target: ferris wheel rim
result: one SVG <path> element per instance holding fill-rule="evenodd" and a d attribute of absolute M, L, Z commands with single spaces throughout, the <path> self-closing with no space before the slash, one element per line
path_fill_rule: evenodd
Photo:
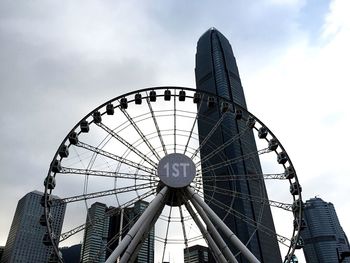
<path fill-rule="evenodd" d="M 192 92 L 196 92 L 210 96 L 214 96 L 219 100 L 228 102 L 235 108 L 243 110 L 250 116 L 256 120 L 260 125 L 266 128 L 271 136 L 277 140 L 278 145 L 282 151 L 286 153 L 290 166 L 294 167 L 291 160 L 288 155 L 283 146 L 277 138 L 269 128 L 261 121 L 254 115 L 240 105 L 227 99 L 208 92 L 186 87 L 165 86 L 161 87 L 153 87 L 132 91 L 116 97 L 100 105 L 90 112 L 75 125 L 63 140 L 55 154 L 53 160 L 50 165 L 47 177 L 52 174 L 52 169 L 53 161 L 56 160 L 59 155 L 59 150 L 61 146 L 65 144 L 68 140 L 69 135 L 76 130 L 79 126 L 81 122 L 92 116 L 93 113 L 100 110 L 108 104 L 118 101 L 123 98 L 131 96 L 140 93 L 144 93 L 144 92 L 170 89 L 171 90 L 183 90 Z M 44 194 L 45 198 L 45 211 L 47 228 L 50 233 L 50 228 L 47 214 L 49 210 L 47 204 L 47 198 L 52 192 L 48 187 L 48 182 L 45 186 L 45 190 Z M 300 230 L 301 225 L 298 225 L 298 228 L 293 228 L 293 237 L 299 238 Z M 288 261 L 294 253 L 295 247 L 290 246 L 289 250 L 287 254 L 290 255 Z M 298 189 L 298 194 L 297 194 L 300 205 L 302 205 L 301 189 Z M 294 180 L 299 186 L 299 181 L 295 170 Z M 58 253 L 58 242 L 56 247 L 55 245 L 53 246 L 56 253 Z M 303 220 L 302 219 L 301 211 L 298 215 L 299 221 Z M 127 101 L 128 104 L 135 101 L 131 99 Z M 174 101 L 178 95 L 174 93 Z M 293 200 L 297 201 L 294 197 L 296 197 L 293 194 Z M 107 114 L 104 111 L 101 115 Z M 114 107 L 116 108 L 120 106 L 120 104 Z M 290 183 L 291 185 L 291 179 L 289 179 Z M 50 240 L 54 243 L 53 239 Z M 275 150 L 275 151 L 277 155 L 277 151 Z"/>

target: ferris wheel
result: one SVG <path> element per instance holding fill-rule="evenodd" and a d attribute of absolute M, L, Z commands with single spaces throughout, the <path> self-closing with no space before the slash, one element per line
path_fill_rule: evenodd
<path fill-rule="evenodd" d="M 45 212 L 39 222 L 48 229 L 42 241 L 52 248 L 51 262 L 62 262 L 59 247 L 86 241 L 88 232 L 99 233 L 101 226 L 117 217 L 120 228 L 111 235 L 102 234 L 103 238 L 97 251 L 86 262 L 124 262 L 133 262 L 138 255 L 143 243 L 151 238 L 154 249 L 154 262 L 163 262 L 176 255 L 176 262 L 182 262 L 190 247 L 196 245 L 207 246 L 215 262 L 238 262 L 242 257 L 249 262 L 260 262 L 249 249 L 258 235 L 276 240 L 285 262 L 293 262 L 294 252 L 304 246 L 299 233 L 305 226 L 302 216 L 303 205 L 300 186 L 297 175 L 289 156 L 276 136 L 256 117 L 241 106 L 214 94 L 190 88 L 180 87 L 153 87 L 132 92 L 119 96 L 99 106 L 82 118 L 65 137 L 54 156 L 44 182 L 45 188 L 42 204 Z M 65 213 L 62 231 L 58 236 L 53 214 L 54 208 L 65 206 Z M 147 204 L 126 223 L 120 222 L 127 211 L 141 203 Z M 247 236 L 241 240 L 229 224 L 234 221 L 236 225 L 244 225 L 249 230 Z M 90 209 L 96 202 L 106 208 L 102 214 L 92 214 Z M 271 213 L 275 224 L 265 224 L 264 217 L 266 213 Z M 254 214 L 245 213 L 239 206 L 254 206 Z M 250 162 L 250 168 L 241 173 L 237 167 L 245 165 Z M 233 156 L 227 153 L 238 144 L 240 149 Z M 219 133 L 226 141 L 215 139 Z M 254 136 L 254 145 L 246 138 Z M 214 118 L 210 112 L 214 112 L 218 116 Z M 232 122 L 237 124 L 234 132 Z"/>

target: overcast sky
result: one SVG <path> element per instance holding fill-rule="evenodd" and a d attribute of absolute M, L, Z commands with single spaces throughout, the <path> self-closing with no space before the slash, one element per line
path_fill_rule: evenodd
<path fill-rule="evenodd" d="M 265 123 L 277 136 L 286 149 L 294 164 L 303 188 L 303 200 L 316 196 L 334 204 L 344 230 L 350 236 L 350 215 L 348 203 L 350 185 L 349 148 L 350 108 L 349 104 L 350 32 L 350 2 L 346 0 L 270 0 L 248 1 L 240 0 L 222 1 L 91 1 L 26 1 L 0 0 L 0 7 L 0 168 L 0 246 L 5 244 L 18 200 L 30 190 L 43 190 L 43 181 L 52 158 L 63 138 L 78 121 L 95 107 L 108 100 L 129 91 L 151 86 L 169 85 L 195 87 L 194 66 L 197 39 L 209 28 L 213 26 L 220 30 L 229 40 L 236 56 L 249 110 Z"/>

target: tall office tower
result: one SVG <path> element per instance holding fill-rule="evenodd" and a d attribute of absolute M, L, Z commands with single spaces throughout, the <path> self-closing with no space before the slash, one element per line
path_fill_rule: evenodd
<path fill-rule="evenodd" d="M 106 252 L 106 260 L 118 245 L 119 243 L 129 231 L 131 226 L 133 223 L 134 214 L 133 211 L 133 207 L 123 208 L 125 209 L 119 209 L 114 207 L 110 207 L 109 209 L 108 207 L 107 213 L 110 211 L 117 209 L 118 212 L 111 216 L 110 219 L 108 234 L 108 248 Z"/>
<path fill-rule="evenodd" d="M 302 231 L 301 234 L 304 241 L 304 246 L 303 250 L 307 263 L 321 263 L 338 262 L 338 252 L 350 251 L 349 242 L 340 224 L 334 207 L 332 203 L 328 203 L 319 198 L 316 197 L 306 201 L 304 211 L 304 217 L 307 228 Z M 348 258 L 341 262 L 349 263 L 350 259 Z"/>
<path fill-rule="evenodd" d="M 82 244 L 77 244 L 69 247 L 61 247 L 60 250 L 62 254 L 63 262 L 66 263 L 80 263 L 80 257 Z"/>
<path fill-rule="evenodd" d="M 154 226 L 150 231 L 147 237 L 143 242 L 138 254 L 138 256 L 135 262 L 135 263 L 139 263 L 154 262 L 154 241 L 155 237 Z M 145 210 L 149 204 L 148 202 L 143 201 L 139 201 L 135 203 L 134 210 L 134 220 L 140 216 Z"/>
<path fill-rule="evenodd" d="M 271 211 L 269 206 L 246 200 L 221 195 L 213 190 L 213 183 L 216 187 L 253 196 L 267 197 L 266 189 L 263 180 L 231 180 L 219 182 L 204 179 L 213 175 L 227 175 L 231 176 L 240 175 L 262 174 L 259 158 L 257 154 L 248 159 L 226 166 L 219 167 L 213 171 L 209 168 L 212 164 L 221 163 L 225 160 L 229 160 L 257 151 L 253 131 L 243 133 L 239 139 L 232 143 L 217 154 L 201 163 L 203 169 L 211 172 L 203 172 L 205 201 L 209 202 L 211 208 L 223 219 L 226 224 L 252 252 L 261 262 L 277 263 L 281 262 L 281 258 L 277 238 L 267 235 L 239 218 L 228 214 L 214 204 L 214 199 L 233 208 L 236 212 L 244 215 L 248 218 L 265 226 L 274 231 L 274 226 Z M 197 89 L 213 93 L 235 102 L 246 109 L 246 104 L 237 66 L 229 41 L 215 28 L 211 28 L 201 36 L 197 44 L 196 63 L 195 73 Z M 245 129 L 245 125 L 237 121 L 232 114 L 225 114 L 221 123 L 200 150 L 200 154 L 202 159 L 215 149 L 223 144 Z M 201 116 L 207 116 L 204 118 L 198 117 L 198 125 L 200 144 L 223 115 L 220 110 L 220 104 L 210 108 L 202 104 L 198 110 Z M 241 254 L 238 258 L 238 262 L 247 262 Z M 232 251 L 236 251 L 234 247 L 226 240 Z M 208 119 L 213 120 L 208 123 Z"/>
<path fill-rule="evenodd" d="M 128 232 L 139 217 L 142 214 L 149 204 L 148 202 L 140 200 L 135 203 L 134 207 L 126 208 L 122 210 L 116 215 L 111 218 L 110 226 L 109 231 L 109 244 L 110 251 L 113 251 L 117 246 L 121 240 Z M 154 228 L 152 228 L 149 233 L 146 239 L 143 241 L 138 253 L 137 258 L 132 262 L 137 263 L 141 263 L 154 262 L 154 241 L 155 237 Z M 113 239 L 116 235 L 120 238 L 115 239 L 113 243 Z M 108 252 L 109 255 L 112 252 Z"/>
<path fill-rule="evenodd" d="M 0 246 L 0 263 L 1 261 L 1 260 L 4 250 L 5 247 L 4 246 Z"/>
<path fill-rule="evenodd" d="M 81 250 L 81 261 L 84 263 L 96 262 L 97 263 L 101 262 L 101 263 L 105 262 L 106 254 L 105 249 L 107 245 L 108 239 L 109 217 L 104 215 L 106 215 L 107 206 L 102 203 L 97 202 L 93 204 L 88 210 L 86 222 L 87 227 L 84 233 L 84 239 Z M 93 226 L 90 225 L 94 222 Z"/>
<path fill-rule="evenodd" d="M 208 263 L 209 261 L 209 251 L 208 247 L 203 246 L 199 245 L 195 245 L 195 246 L 188 247 L 188 249 L 185 248 L 184 251 L 184 263 Z"/>
<path fill-rule="evenodd" d="M 47 231 L 45 227 L 41 226 L 39 222 L 40 218 L 44 213 L 44 209 L 40 203 L 43 193 L 38 191 L 34 191 L 27 194 L 19 200 L 6 244 L 1 262 L 6 263 L 14 262 L 39 263 L 47 263 L 52 252 L 52 247 L 46 246 L 43 243 L 43 237 Z M 51 208 L 51 213 L 53 220 L 53 230 L 56 235 L 60 235 L 62 227 L 66 206 L 64 204 L 59 206 L 55 206 Z M 60 199 L 56 196 L 51 196 L 55 199 Z"/>
<path fill-rule="evenodd" d="M 93 227 L 87 228 L 84 234 L 84 241 L 82 247 L 81 256 L 82 262 L 104 262 L 118 245 L 121 239 L 126 235 L 143 211 L 145 210 L 149 203 L 144 201 L 137 201 L 133 207 L 118 210 L 118 212 L 111 216 L 107 216 L 112 210 L 115 212 L 116 207 L 108 207 L 104 204 L 100 203 L 94 203 L 88 211 L 87 224 L 89 224 L 89 220 L 92 221 L 99 218 Z M 136 263 L 145 263 L 154 261 L 154 229 L 152 229 L 147 237 L 142 244 L 137 257 L 134 261 Z"/>

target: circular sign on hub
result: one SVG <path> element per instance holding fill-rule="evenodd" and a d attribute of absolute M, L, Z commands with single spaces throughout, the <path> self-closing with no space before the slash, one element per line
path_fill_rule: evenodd
<path fill-rule="evenodd" d="M 161 159 L 158 165 L 158 175 L 161 181 L 166 185 L 173 188 L 182 188 L 189 185 L 193 180 L 196 174 L 196 170 L 194 162 L 190 158 L 183 154 L 176 153 L 172 153 L 167 155 Z"/>

